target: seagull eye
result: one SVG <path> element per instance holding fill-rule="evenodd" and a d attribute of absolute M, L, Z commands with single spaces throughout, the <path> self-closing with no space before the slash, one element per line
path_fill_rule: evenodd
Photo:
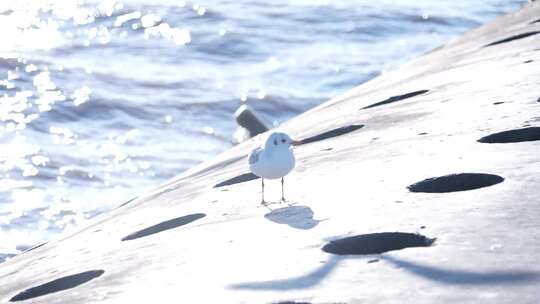
<path fill-rule="evenodd" d="M 277 146 L 278 144 L 278 142 L 275 138 L 273 142 L 274 144 L 275 145 Z"/>
<path fill-rule="evenodd" d="M 285 139 L 281 139 L 281 142 L 284 143 L 287 141 Z"/>

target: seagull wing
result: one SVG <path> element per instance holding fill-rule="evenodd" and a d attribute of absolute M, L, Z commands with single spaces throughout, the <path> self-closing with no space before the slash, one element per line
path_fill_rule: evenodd
<path fill-rule="evenodd" d="M 257 148 L 253 150 L 252 151 L 249 156 L 249 164 L 251 165 L 257 163 L 259 161 L 262 150 L 261 148 Z"/>

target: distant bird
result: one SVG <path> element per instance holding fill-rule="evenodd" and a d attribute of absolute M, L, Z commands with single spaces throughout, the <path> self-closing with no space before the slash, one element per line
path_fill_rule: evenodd
<path fill-rule="evenodd" d="M 261 204 L 265 205 L 266 203 L 264 199 L 264 179 L 277 179 L 281 178 L 282 190 L 282 196 L 281 200 L 285 202 L 284 191 L 284 178 L 295 166 L 295 157 L 291 146 L 300 144 L 303 142 L 292 140 L 287 134 L 280 132 L 273 132 L 268 137 L 264 145 L 253 150 L 249 156 L 249 163 L 251 172 L 262 178 L 262 199 Z"/>

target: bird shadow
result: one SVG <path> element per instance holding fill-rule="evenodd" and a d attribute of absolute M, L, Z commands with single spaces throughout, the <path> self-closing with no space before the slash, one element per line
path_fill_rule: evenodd
<path fill-rule="evenodd" d="M 284 279 L 254 282 L 247 282 L 229 285 L 229 288 L 241 290 L 278 290 L 282 291 L 289 290 L 306 289 L 317 285 L 331 273 L 342 258 L 343 257 L 333 256 L 321 266 L 305 275 Z"/>
<path fill-rule="evenodd" d="M 450 284 L 484 285 L 493 284 L 516 284 L 524 282 L 529 282 L 540 281 L 540 272 L 536 271 L 522 270 L 517 270 L 509 271 L 505 270 L 483 271 L 483 272 L 468 270 L 459 270 L 425 265 L 415 262 L 408 261 L 383 254 L 382 259 L 390 263 L 400 267 L 413 274 L 421 277 L 427 279 L 441 283 Z"/>
<path fill-rule="evenodd" d="M 317 226 L 322 220 L 314 220 L 314 213 L 310 207 L 304 206 L 298 206 L 289 206 L 271 210 L 272 211 L 264 215 L 265 218 L 275 223 L 280 224 L 285 224 L 293 228 L 305 230 L 311 229 Z"/>
<path fill-rule="evenodd" d="M 518 270 L 510 271 L 498 270 L 483 272 L 468 270 L 461 270 L 449 269 L 425 265 L 415 262 L 408 261 L 384 254 L 385 255 L 377 255 L 380 259 L 397 266 L 413 274 L 429 280 L 449 285 L 478 285 L 501 284 L 515 284 L 540 281 L 540 272 L 534 271 Z M 317 285 L 330 275 L 339 263 L 344 260 L 355 259 L 367 259 L 369 264 L 374 255 L 348 255 L 342 256 L 332 255 L 324 264 L 312 271 L 300 276 L 283 279 L 253 282 L 245 282 L 229 285 L 229 288 L 240 290 L 264 290 L 268 291 L 275 290 L 279 291 L 296 290 L 310 288 Z"/>

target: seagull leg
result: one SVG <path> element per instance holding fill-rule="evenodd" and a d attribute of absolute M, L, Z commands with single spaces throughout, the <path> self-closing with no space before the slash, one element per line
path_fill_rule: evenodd
<path fill-rule="evenodd" d="M 266 205 L 266 203 L 264 199 L 264 178 L 261 178 L 262 182 L 262 196 L 261 205 Z"/>
<path fill-rule="evenodd" d="M 281 201 L 284 202 L 286 201 L 284 195 L 284 177 L 282 177 L 281 180 L 282 192 L 282 196 Z"/>

